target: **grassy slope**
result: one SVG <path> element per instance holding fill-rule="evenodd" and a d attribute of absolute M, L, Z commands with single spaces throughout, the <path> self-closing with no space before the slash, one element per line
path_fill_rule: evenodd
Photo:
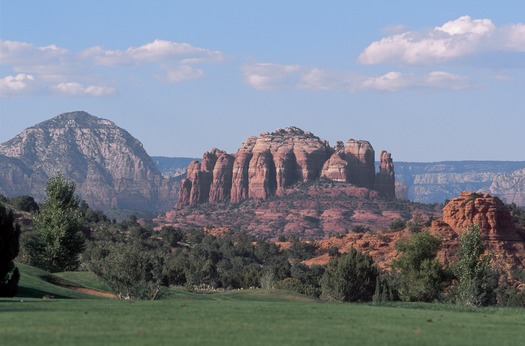
<path fill-rule="evenodd" d="M 126 345 L 217 344 L 235 345 L 240 344 L 266 345 L 271 344 L 302 345 L 306 344 L 419 345 L 516 345 L 525 344 L 525 335 L 522 331 L 525 320 L 524 310 L 504 309 L 480 309 L 476 310 L 437 304 L 394 304 L 387 306 L 376 306 L 365 304 L 345 304 L 325 303 L 285 291 L 248 290 L 228 292 L 220 294 L 194 294 L 179 290 L 170 290 L 163 300 L 155 301 L 120 301 L 108 299 L 62 299 L 46 300 L 31 298 L 0 299 L 0 345 L 46 345 L 50 344 L 79 345 L 120 344 Z M 38 278 L 47 273 L 25 266 L 21 266 L 25 289 L 72 296 Z M 75 298 L 87 298 L 83 295 Z"/>

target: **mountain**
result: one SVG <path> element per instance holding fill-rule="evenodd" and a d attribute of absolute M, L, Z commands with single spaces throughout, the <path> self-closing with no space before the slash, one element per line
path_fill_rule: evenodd
<path fill-rule="evenodd" d="M 152 158 L 156 165 L 159 171 L 166 177 L 178 177 L 186 174 L 188 165 L 197 158 L 175 157 L 153 156 L 150 158 Z"/>
<path fill-rule="evenodd" d="M 188 166 L 186 178 L 181 181 L 179 200 L 175 208 L 155 220 L 160 224 L 183 228 L 204 227 L 224 227 L 237 230 L 243 230 L 262 237 L 272 237 L 283 234 L 321 238 L 331 233 L 340 234 L 362 225 L 384 228 L 395 218 L 407 219 L 416 208 L 423 208 L 429 214 L 434 213 L 433 206 L 423 206 L 397 201 L 394 194 L 394 165 L 390 153 L 382 151 L 379 157 L 379 171 L 375 166 L 375 152 L 369 141 L 349 139 L 345 144 L 339 142 L 333 147 L 315 135 L 295 127 L 290 127 L 247 138 L 234 155 L 215 148 L 205 153 L 201 161 L 192 161 Z"/>
<path fill-rule="evenodd" d="M 45 196 L 45 187 L 50 176 L 60 173 L 75 182 L 78 194 L 91 206 L 98 209 L 108 209 L 112 208 L 152 210 L 165 208 L 176 202 L 178 187 L 174 180 L 163 177 L 152 158 L 145 151 L 142 144 L 127 132 L 110 121 L 80 111 L 61 114 L 53 118 L 26 129 L 12 139 L 0 145 L 0 193 L 10 196 L 23 195 L 31 195 L 41 201 Z"/>
<path fill-rule="evenodd" d="M 515 203 L 525 207 L 525 161 L 450 161 L 446 162 L 420 163 L 416 162 L 396 162 L 396 195 L 400 198 L 423 203 L 441 203 L 458 195 L 463 191 L 487 192 L 498 196 L 506 203 Z"/>
<path fill-rule="evenodd" d="M 378 191 L 382 195 L 389 198 L 395 198 L 394 181 L 394 166 L 390 154 L 384 150 L 380 156 L 380 171 L 375 173 L 375 151 L 368 141 L 350 139 L 345 145 L 339 141 L 333 149 L 327 142 L 312 134 L 295 127 L 290 127 L 272 132 L 250 137 L 245 141 L 234 155 L 215 148 L 203 155 L 202 161 L 192 161 L 188 167 L 187 176 L 181 183 L 178 206 L 190 205 L 208 202 L 213 203 L 227 202 L 238 203 L 250 198 L 255 198 L 265 200 L 273 196 L 285 196 L 288 189 L 298 183 L 310 183 L 322 178 L 330 181 L 348 183 Z"/>

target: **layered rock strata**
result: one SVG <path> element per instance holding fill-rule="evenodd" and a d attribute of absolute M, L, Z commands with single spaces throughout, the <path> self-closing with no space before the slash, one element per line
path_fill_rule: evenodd
<path fill-rule="evenodd" d="M 349 140 L 345 145 L 339 141 L 333 149 L 329 143 L 310 133 L 295 127 L 284 128 L 271 133 L 264 133 L 257 137 L 249 137 L 233 156 L 217 149 L 213 149 L 203 155 L 202 161 L 193 161 L 188 167 L 187 177 L 182 181 L 177 206 L 181 206 L 209 202 L 214 203 L 225 202 L 238 203 L 249 198 L 267 199 L 272 196 L 282 196 L 286 194 L 286 189 L 300 182 L 306 183 L 315 181 L 322 177 L 338 182 L 350 183 L 358 186 L 376 190 L 387 197 L 395 198 L 394 181 L 394 167 L 390 154 L 384 151 L 381 155 L 380 170 L 376 177 L 374 160 L 375 152 L 370 143 L 366 141 Z"/>
<path fill-rule="evenodd" d="M 512 221 L 510 212 L 503 202 L 497 197 L 493 197 L 487 194 L 480 194 L 472 192 L 462 192 L 459 197 L 451 200 L 447 204 L 443 209 L 443 221 L 451 227 L 457 234 L 461 234 L 470 226 L 475 225 L 479 225 L 481 231 L 486 238 L 490 240 L 519 241 L 523 240 L 516 231 L 516 227 Z"/>
<path fill-rule="evenodd" d="M 76 192 L 91 206 L 98 209 L 107 209 L 114 208 L 152 210 L 164 209 L 175 202 L 178 192 L 178 182 L 162 177 L 154 162 L 144 149 L 142 143 L 111 121 L 95 117 L 85 112 L 73 112 L 62 114 L 52 119 L 45 121 L 27 129 L 12 139 L 0 145 L 0 192 L 9 196 L 30 195 L 41 201 L 45 196 L 45 188 L 49 177 L 61 173 L 76 184 Z"/>

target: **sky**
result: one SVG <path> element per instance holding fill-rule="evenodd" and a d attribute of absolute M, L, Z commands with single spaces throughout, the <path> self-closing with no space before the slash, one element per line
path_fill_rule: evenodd
<path fill-rule="evenodd" d="M 525 160 L 525 0 L 358 1 L 282 0 L 255 1 L 71 0 L 0 0 L 0 143 L 9 140 L 26 128 L 65 112 L 81 110 L 116 123 L 141 141 L 149 154 L 155 156 L 201 157 L 203 152 L 215 147 L 234 153 L 247 137 L 289 126 L 297 126 L 335 144 L 336 140 L 361 139 L 370 141 L 379 157 L 380 150 L 388 150 L 395 161 Z"/>

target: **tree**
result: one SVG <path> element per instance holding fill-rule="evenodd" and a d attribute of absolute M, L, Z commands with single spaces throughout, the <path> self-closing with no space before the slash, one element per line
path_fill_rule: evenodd
<path fill-rule="evenodd" d="M 333 258 L 328 265 L 321 279 L 321 299 L 335 301 L 371 301 L 374 293 L 378 274 L 378 270 L 371 257 L 368 253 L 363 254 L 352 247 L 349 252 L 338 258 Z"/>
<path fill-rule="evenodd" d="M 76 270 L 79 265 L 79 256 L 85 248 L 85 240 L 81 230 L 81 214 L 79 210 L 79 200 L 75 193 L 75 184 L 67 180 L 60 174 L 49 179 L 46 189 L 47 198 L 44 202 L 40 212 L 35 218 L 33 232 L 24 243 L 28 254 L 29 264 L 52 272 Z"/>
<path fill-rule="evenodd" d="M 23 196 L 18 196 L 10 199 L 9 202 L 14 208 L 27 212 L 37 212 L 39 211 L 39 207 L 37 203 L 35 201 L 33 197 L 25 195 L 21 195 Z"/>
<path fill-rule="evenodd" d="M 14 223 L 14 217 L 12 211 L 7 211 L 4 206 L 0 205 L 0 297 L 14 296 L 17 292 L 19 277 L 19 273 L 18 268 L 15 267 L 13 260 L 17 257 L 19 250 L 19 245 L 20 229 L 19 225 Z"/>
<path fill-rule="evenodd" d="M 429 302 L 438 298 L 440 293 L 443 280 L 443 271 L 440 263 L 436 257 L 441 245 L 440 239 L 431 235 L 428 231 L 422 231 L 418 233 L 414 233 L 409 237 L 402 240 L 396 244 L 396 248 L 401 255 L 393 262 L 393 268 L 397 274 L 399 295 L 401 300 L 410 301 L 425 301 Z"/>
<path fill-rule="evenodd" d="M 478 225 L 473 225 L 461 236 L 460 241 L 459 258 L 454 267 L 455 274 L 458 280 L 457 291 L 457 300 L 459 304 L 474 306 L 485 306 L 495 304 L 496 300 L 496 295 L 497 279 L 495 274 L 490 265 L 490 256 L 485 253 L 486 247 Z"/>
<path fill-rule="evenodd" d="M 145 246 L 137 239 L 127 242 L 98 241 L 90 243 L 85 254 L 85 259 L 90 270 L 111 287 L 120 299 L 156 299 L 159 295 L 163 278 L 164 257 L 158 250 L 150 249 Z"/>

